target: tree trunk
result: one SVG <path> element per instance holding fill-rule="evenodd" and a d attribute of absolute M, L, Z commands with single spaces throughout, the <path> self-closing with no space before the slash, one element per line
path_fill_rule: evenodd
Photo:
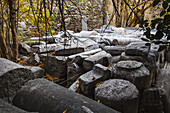
<path fill-rule="evenodd" d="M 17 16 L 16 9 L 16 0 L 8 0 L 9 7 L 10 11 L 10 19 L 11 29 L 13 42 L 12 46 L 13 56 L 12 60 L 15 61 L 17 61 L 18 55 L 18 46 L 17 33 L 16 20 Z"/>
<path fill-rule="evenodd" d="M 1 53 L 0 57 L 1 57 L 9 59 L 7 45 L 6 47 L 6 43 L 2 30 L 3 32 L 3 9 L 1 9 L 0 14 L 0 55 Z M 1 4 L 2 7 L 2 1 L 0 0 Z"/>

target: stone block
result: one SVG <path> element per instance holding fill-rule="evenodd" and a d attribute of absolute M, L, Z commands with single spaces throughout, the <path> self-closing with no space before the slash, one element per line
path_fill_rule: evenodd
<path fill-rule="evenodd" d="M 30 46 L 25 43 L 19 43 L 18 46 L 18 52 L 23 55 L 30 55 L 32 53 L 31 48 Z"/>
<path fill-rule="evenodd" d="M 35 78 L 35 75 L 31 72 L 32 71 L 28 69 L 23 66 L 20 65 L 9 60 L 2 58 L 0 58 L 0 98 L 5 98 L 14 96 L 19 89 L 20 89 L 22 85 L 24 85 L 27 81 Z"/>
<path fill-rule="evenodd" d="M 79 77 L 79 81 L 80 89 L 83 93 L 84 94 L 87 96 L 93 96 L 94 94 L 94 89 L 96 86 L 96 84 L 104 80 L 106 80 L 110 78 L 111 78 L 111 71 L 109 70 L 110 69 L 100 64 L 96 64 L 93 69 L 93 70 L 90 71 L 84 74 Z"/>
<path fill-rule="evenodd" d="M 41 78 L 45 75 L 45 71 L 41 68 L 40 67 L 28 66 L 23 66 L 26 68 L 32 71 L 32 73 L 34 73 L 35 78 Z"/>
<path fill-rule="evenodd" d="M 116 111 L 99 103 L 95 102 L 95 101 L 88 98 L 79 94 L 69 90 L 57 84 L 51 82 L 45 79 L 35 79 L 37 80 L 32 80 L 26 83 L 20 90 L 16 95 L 13 100 L 13 104 L 18 107 L 25 110 L 32 112 L 47 113 L 61 113 L 65 112 L 70 113 L 120 113 Z"/>
<path fill-rule="evenodd" d="M 27 63 L 37 66 L 35 65 L 39 65 L 40 61 L 39 55 L 34 53 L 34 54 L 29 57 L 26 61 Z"/>
<path fill-rule="evenodd" d="M 57 56 L 47 55 L 49 56 L 44 55 L 46 56 L 41 56 L 41 60 L 44 64 L 45 71 L 52 76 L 55 76 L 61 78 L 66 78 L 67 76 L 67 64 L 66 60 L 67 62 L 67 57 L 63 56 Z"/>
<path fill-rule="evenodd" d="M 29 113 L 25 111 L 10 104 L 0 99 L 0 113 Z"/>
<path fill-rule="evenodd" d="M 113 78 L 122 79 L 128 80 L 129 81 L 135 85 L 140 92 L 141 93 L 146 89 L 150 87 L 151 85 L 151 81 L 152 81 L 149 70 L 143 65 L 143 63 L 135 61 L 130 61 L 131 60 L 127 61 L 119 61 L 114 67 L 113 65 L 112 72 L 113 70 L 112 74 Z"/>
<path fill-rule="evenodd" d="M 149 46 L 144 45 L 147 43 L 143 42 L 133 42 L 131 43 L 130 44 L 126 46 L 125 51 L 125 52 L 127 55 L 142 56 L 147 56 L 150 50 Z"/>
<path fill-rule="evenodd" d="M 95 99 L 96 101 L 100 101 L 103 104 L 119 111 L 122 113 L 138 113 L 138 103 L 139 93 L 136 87 L 130 82 L 125 80 L 117 79 L 110 79 L 99 85 L 95 88 Z"/>
<path fill-rule="evenodd" d="M 55 51 L 55 55 L 58 56 L 67 56 L 80 53 L 83 52 L 84 52 L 84 48 L 82 47 L 66 47 L 64 48 L 65 47 L 57 49 Z"/>
<path fill-rule="evenodd" d="M 104 66 L 108 66 L 111 62 L 111 58 L 112 56 L 108 53 L 104 52 L 106 51 L 102 51 L 100 52 L 90 56 L 83 61 L 83 66 L 86 71 L 88 71 L 92 70 L 94 65 L 98 63 L 104 65 Z"/>
<path fill-rule="evenodd" d="M 125 51 L 125 47 L 121 46 L 105 46 L 103 49 L 107 52 L 111 54 L 113 56 L 120 55 Z"/>
<path fill-rule="evenodd" d="M 162 105 L 161 99 L 158 88 L 149 88 L 145 90 L 144 93 L 144 100 L 143 98 L 144 103 L 145 113 L 162 113 L 163 111 L 163 103 Z"/>

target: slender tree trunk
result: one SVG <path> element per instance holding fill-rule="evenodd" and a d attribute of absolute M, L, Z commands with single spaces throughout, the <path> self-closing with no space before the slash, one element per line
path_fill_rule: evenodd
<path fill-rule="evenodd" d="M 7 45 L 6 47 L 6 43 L 3 33 L 3 9 L 1 9 L 0 14 L 0 48 L 1 52 L 0 50 L 1 54 L 0 52 L 1 56 L 0 54 L 1 57 L 9 59 Z M 0 0 L 1 6 L 2 6 L 2 1 Z M 1 7 L 1 8 L 2 8 L 3 7 Z"/>
<path fill-rule="evenodd" d="M 16 0 L 8 0 L 9 7 L 10 11 L 10 19 L 11 29 L 13 42 L 12 46 L 13 56 L 12 60 L 15 61 L 17 61 L 18 55 L 18 47 L 17 32 L 16 21 L 17 17 L 16 8 Z"/>

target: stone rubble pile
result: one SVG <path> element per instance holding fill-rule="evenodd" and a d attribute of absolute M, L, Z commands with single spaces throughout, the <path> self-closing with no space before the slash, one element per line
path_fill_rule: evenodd
<path fill-rule="evenodd" d="M 44 42 L 41 40 L 42 43 L 35 43 L 31 45 L 25 42 L 19 45 L 19 56 L 26 62 L 32 65 L 30 66 L 23 66 L 12 62 L 2 58 L 0 58 L 0 90 L 0 98 L 6 100 L 10 97 L 14 97 L 13 101 L 14 105 L 27 111 L 44 113 L 47 112 L 53 113 L 54 112 L 63 112 L 65 111 L 73 113 L 85 112 L 86 113 L 111 113 L 109 112 L 116 113 L 120 112 L 125 113 L 138 113 L 145 111 L 149 113 L 153 113 L 154 107 L 159 104 L 159 111 L 170 113 L 170 102 L 169 73 L 170 73 L 168 69 L 161 69 L 165 62 L 169 62 L 169 52 L 161 51 L 163 52 L 158 52 L 159 47 L 155 45 L 151 45 L 151 47 L 144 45 L 147 44 L 137 37 L 141 34 L 139 32 L 133 35 L 128 33 L 134 30 L 128 31 L 128 28 L 125 35 L 119 35 L 112 33 L 97 34 L 90 36 L 87 31 L 83 37 L 77 34 L 71 39 L 62 39 L 56 38 L 49 43 Z M 46 73 L 59 79 L 53 83 L 44 79 L 35 79 L 37 78 L 41 78 Z M 44 64 L 43 69 L 39 67 L 32 67 L 40 64 L 41 62 Z M 153 93 L 156 99 L 151 98 Z M 61 87 L 61 84 L 69 89 Z M 94 101 L 96 101 L 103 103 L 101 104 Z M 161 98 L 157 97 L 161 96 Z"/>

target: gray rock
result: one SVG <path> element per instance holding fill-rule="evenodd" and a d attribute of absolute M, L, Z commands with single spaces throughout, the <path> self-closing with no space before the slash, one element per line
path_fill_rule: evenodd
<path fill-rule="evenodd" d="M 41 56 L 41 60 L 44 64 L 45 71 L 49 74 L 53 76 L 55 76 L 61 78 L 66 78 L 67 76 L 67 65 L 66 60 L 67 62 L 67 57 L 61 56 L 57 56 L 47 55 L 49 56 L 44 55 L 46 56 Z"/>
<path fill-rule="evenodd" d="M 67 89 L 72 91 L 75 92 L 79 91 L 78 90 L 77 84 L 79 84 L 79 81 L 77 80 Z"/>
<path fill-rule="evenodd" d="M 70 61 L 76 57 L 76 56 L 80 56 L 82 58 L 86 58 L 90 55 L 92 55 L 102 51 L 102 49 L 100 48 L 93 50 L 80 53 L 73 55 L 68 56 L 69 61 Z"/>
<path fill-rule="evenodd" d="M 139 56 L 133 56 L 127 55 L 124 53 L 126 52 L 122 53 L 120 57 L 120 61 L 124 60 L 122 61 L 127 60 L 134 60 L 140 62 L 142 62 L 146 68 L 150 71 L 151 78 L 154 78 L 156 75 L 157 66 L 156 65 L 156 59 L 157 57 L 154 53 L 150 52 L 147 57 Z"/>
<path fill-rule="evenodd" d="M 94 94 L 94 89 L 97 83 L 102 82 L 100 81 L 106 80 L 110 78 L 111 78 L 111 70 L 110 72 L 109 68 L 106 67 L 101 65 L 102 64 L 96 64 L 93 69 L 93 70 L 90 71 L 84 74 L 79 77 L 79 82 L 80 88 L 83 94 L 85 94 L 87 96 L 93 96 Z"/>
<path fill-rule="evenodd" d="M 41 68 L 40 67 L 28 66 L 23 66 L 32 71 L 32 74 L 33 72 L 36 78 L 41 78 L 45 75 L 45 71 Z"/>
<path fill-rule="evenodd" d="M 125 51 L 125 47 L 121 46 L 105 46 L 103 49 L 107 52 L 111 54 L 113 56 L 120 55 Z"/>
<path fill-rule="evenodd" d="M 102 51 L 100 52 L 90 56 L 83 61 L 83 66 L 86 71 L 88 71 L 92 70 L 94 65 L 98 63 L 104 65 L 104 66 L 108 66 L 111 62 L 111 58 L 112 56 L 108 53 L 104 52 L 106 51 Z"/>
<path fill-rule="evenodd" d="M 69 90 L 59 85 L 53 83 L 47 80 L 43 79 L 35 79 L 37 80 L 33 80 L 26 83 L 19 92 L 18 92 L 13 100 L 13 104 L 16 106 L 28 111 L 31 111 L 43 113 L 62 113 L 65 111 L 68 113 L 89 113 L 89 112 L 86 111 L 91 111 L 90 113 L 114 113 L 118 113 L 118 112 L 110 108 L 96 102 L 90 99 L 79 94 Z"/>
<path fill-rule="evenodd" d="M 134 61 L 121 61 L 117 63 L 112 69 L 113 73 L 112 73 L 113 78 L 124 79 L 129 81 L 133 83 L 138 89 L 142 94 L 143 90 L 149 88 L 151 85 L 151 80 L 152 82 L 149 70 L 140 62 Z"/>
<path fill-rule="evenodd" d="M 20 65 L 6 59 L 2 58 L 0 58 L 0 90 L 1 88 L 0 93 L 0 98 L 5 98 L 14 96 L 16 94 L 16 90 L 17 92 L 21 87 L 21 86 L 25 84 L 28 80 L 33 79 L 35 78 L 34 74 L 28 69 L 23 66 Z"/>
<path fill-rule="evenodd" d="M 46 45 L 36 45 L 32 46 L 31 50 L 36 53 L 38 52 L 39 53 L 46 53 L 53 52 L 56 50 L 54 49 L 61 48 L 62 48 L 62 46 L 58 44 L 48 44 Z"/>
<path fill-rule="evenodd" d="M 158 73 L 156 81 L 156 87 L 159 88 L 164 91 L 165 95 L 164 93 L 164 96 L 161 97 L 165 97 L 164 98 L 162 102 L 164 105 L 164 111 L 165 113 L 169 113 L 170 111 L 170 86 L 169 88 L 170 84 L 170 71 L 167 69 L 161 69 Z M 165 103 L 167 104 L 164 104 Z"/>
<path fill-rule="evenodd" d="M 123 113 L 138 113 L 138 103 L 139 93 L 137 89 L 133 84 L 128 81 L 119 79 L 110 79 L 99 85 L 95 88 L 95 99 L 96 101 L 100 101 L 103 104 Z"/>
<path fill-rule="evenodd" d="M 77 78 L 84 73 L 83 67 L 81 67 L 75 63 L 69 64 L 68 62 L 67 66 L 68 64 L 67 71 L 67 86 L 69 86 L 76 81 Z"/>
<path fill-rule="evenodd" d="M 23 55 L 27 55 L 26 56 L 31 54 L 32 53 L 31 48 L 30 46 L 25 43 L 19 43 L 18 48 L 19 53 Z"/>
<path fill-rule="evenodd" d="M 0 113 L 29 113 L 25 111 L 10 104 L 0 99 Z"/>
<path fill-rule="evenodd" d="M 166 61 L 170 62 L 170 51 L 167 51 L 166 54 Z"/>
<path fill-rule="evenodd" d="M 129 55 L 142 56 L 147 56 L 149 52 L 150 49 L 149 46 L 145 46 L 145 42 L 134 42 L 130 43 L 130 44 L 126 46 L 125 51 L 126 54 Z"/>
<path fill-rule="evenodd" d="M 40 61 L 39 55 L 34 53 L 34 54 L 29 57 L 26 61 L 27 63 L 37 66 L 35 65 L 39 65 Z"/>
<path fill-rule="evenodd" d="M 57 49 L 55 51 L 55 55 L 58 56 L 67 56 L 80 53 L 83 52 L 84 52 L 84 48 L 82 47 L 66 47 L 64 48 L 65 47 Z"/>
<path fill-rule="evenodd" d="M 145 112 L 148 113 L 163 113 L 163 106 L 161 100 L 161 99 L 158 88 L 148 88 L 150 89 L 146 89 L 144 92 L 144 97 L 143 101 L 144 99 L 144 104 Z"/>

